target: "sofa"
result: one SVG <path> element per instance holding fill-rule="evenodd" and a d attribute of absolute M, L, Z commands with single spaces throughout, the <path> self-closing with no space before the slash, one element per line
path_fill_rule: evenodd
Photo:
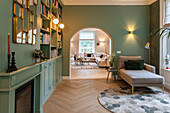
<path fill-rule="evenodd" d="M 144 64 L 144 67 L 146 67 L 142 70 L 127 70 L 126 71 L 124 62 L 130 60 L 142 60 L 142 57 L 140 56 L 119 56 L 118 61 L 118 71 L 119 77 L 120 77 L 126 81 L 126 82 L 132 86 L 132 95 L 134 91 L 134 87 L 152 86 L 154 86 L 162 87 L 162 89 L 164 94 L 164 77 L 163 77 L 159 75 L 155 74 L 156 70 L 157 69 L 153 66 L 146 64 Z"/>

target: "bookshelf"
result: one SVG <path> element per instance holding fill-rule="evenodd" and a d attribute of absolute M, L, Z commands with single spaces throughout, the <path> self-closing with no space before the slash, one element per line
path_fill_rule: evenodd
<path fill-rule="evenodd" d="M 63 55 L 62 54 L 62 50 L 63 36 L 62 30 L 59 27 L 58 25 L 54 24 L 53 20 L 58 19 L 59 21 L 59 23 L 63 23 L 62 14 L 62 9 L 63 5 L 61 1 L 62 0 L 41 0 L 41 5 L 40 9 L 41 15 L 41 23 L 42 23 L 40 27 L 41 27 L 40 32 L 40 48 L 45 54 L 48 59 Z"/>

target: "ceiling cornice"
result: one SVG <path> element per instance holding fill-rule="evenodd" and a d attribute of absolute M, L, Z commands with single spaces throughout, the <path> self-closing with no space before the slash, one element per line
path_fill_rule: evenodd
<path fill-rule="evenodd" d="M 116 0 L 100 0 L 96 2 L 95 0 L 63 0 L 61 1 L 65 4 L 63 5 L 149 5 L 155 2 L 156 1 L 158 0 L 118 0 L 120 1 Z"/>

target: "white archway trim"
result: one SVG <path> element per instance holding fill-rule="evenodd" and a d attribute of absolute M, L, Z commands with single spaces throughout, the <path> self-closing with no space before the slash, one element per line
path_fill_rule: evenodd
<path fill-rule="evenodd" d="M 69 50 L 70 48 L 69 53 L 69 79 L 71 79 L 71 59 L 70 61 L 71 57 L 71 42 L 74 36 L 80 32 L 81 31 L 85 29 L 98 29 L 102 31 L 107 34 L 110 40 L 111 44 L 111 48 L 110 49 L 112 55 L 113 47 L 113 41 L 111 35 L 109 33 L 102 29 L 97 27 L 86 27 L 88 28 L 83 28 L 79 30 L 75 33 L 74 33 L 70 39 L 69 44 L 70 42 L 70 46 Z"/>

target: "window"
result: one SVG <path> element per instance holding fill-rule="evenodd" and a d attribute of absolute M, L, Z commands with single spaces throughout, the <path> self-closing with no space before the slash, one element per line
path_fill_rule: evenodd
<path fill-rule="evenodd" d="M 170 27 L 170 0 L 164 0 L 164 13 L 163 11 L 164 17 L 164 24 L 163 22 L 164 26 L 165 27 Z"/>
<path fill-rule="evenodd" d="M 160 0 L 161 7 L 160 8 L 160 12 L 162 12 L 160 16 L 161 26 L 162 28 L 166 28 L 170 27 L 170 0 Z M 161 46 L 160 44 L 161 49 L 161 53 L 159 54 L 161 54 L 160 58 L 161 58 L 160 64 L 163 69 L 167 67 L 168 66 L 164 64 L 166 64 L 166 59 L 169 54 L 170 56 L 170 38 L 167 37 L 167 33 L 169 32 L 165 32 L 165 34 L 163 34 L 163 36 L 161 40 Z"/>
<path fill-rule="evenodd" d="M 95 37 L 94 32 L 90 31 L 82 31 L 84 32 L 80 32 L 79 35 L 79 53 L 94 53 L 95 51 Z"/>

